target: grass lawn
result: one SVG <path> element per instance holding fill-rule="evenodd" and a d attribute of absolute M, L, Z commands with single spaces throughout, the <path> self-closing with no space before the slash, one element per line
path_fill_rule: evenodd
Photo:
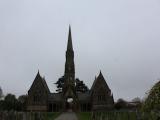
<path fill-rule="evenodd" d="M 91 112 L 80 112 L 78 113 L 77 114 L 78 120 L 91 120 Z"/>
<path fill-rule="evenodd" d="M 53 113 L 47 113 L 47 117 L 46 120 L 53 120 L 61 114 L 59 112 L 55 112 Z"/>

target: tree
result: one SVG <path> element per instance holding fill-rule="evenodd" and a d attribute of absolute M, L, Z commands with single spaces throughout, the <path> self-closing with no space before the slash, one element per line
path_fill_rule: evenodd
<path fill-rule="evenodd" d="M 157 110 L 160 111 L 160 81 L 158 82 L 153 86 L 149 92 L 147 97 L 143 104 L 142 109 L 142 110 L 146 112 L 155 111 Z"/>
<path fill-rule="evenodd" d="M 142 100 L 138 97 L 137 97 L 133 99 L 132 98 L 132 102 L 142 103 L 141 102 Z"/>
<path fill-rule="evenodd" d="M 75 83 L 75 87 L 77 92 L 82 92 L 83 93 L 89 91 L 88 87 L 85 85 L 83 81 L 79 80 L 79 78 L 76 78 Z M 57 90 L 55 90 L 59 93 L 63 91 L 62 90 L 64 83 L 65 79 L 63 75 L 62 77 L 58 79 L 58 81 L 54 84 L 56 84 Z"/>
<path fill-rule="evenodd" d="M 25 111 L 27 106 L 27 97 L 29 96 L 25 95 L 22 95 L 18 97 L 18 101 L 20 108 L 21 111 Z"/>
<path fill-rule="evenodd" d="M 142 106 L 142 101 L 139 97 L 135 97 L 137 98 L 132 99 L 132 102 L 135 106 L 137 110 L 140 110 Z"/>
<path fill-rule="evenodd" d="M 7 94 L 4 99 L 3 104 L 3 110 L 4 110 L 11 111 L 9 110 L 20 111 L 21 109 L 21 105 L 16 98 L 16 96 L 12 94 Z"/>
<path fill-rule="evenodd" d="M 85 83 L 77 78 L 76 81 L 76 91 L 79 92 L 85 93 L 85 92 L 89 91 L 88 87 L 84 84 Z"/>
<path fill-rule="evenodd" d="M 11 94 L 7 94 L 4 99 L 4 109 L 7 110 L 15 110 L 17 101 L 15 95 Z"/>
<path fill-rule="evenodd" d="M 27 95 L 22 95 L 17 98 L 19 99 L 16 99 L 16 96 L 12 94 L 7 94 L 4 99 L 5 100 L 0 100 L 0 110 L 9 111 L 11 110 L 16 111 L 25 111 L 26 110 L 27 100 Z"/>
<path fill-rule="evenodd" d="M 62 76 L 62 77 L 58 79 L 58 81 L 54 84 L 56 84 L 57 90 L 55 90 L 59 93 L 63 91 L 62 90 L 64 83 L 64 76 Z"/>
<path fill-rule="evenodd" d="M 120 100 L 119 98 L 116 104 L 115 103 L 115 108 L 119 110 L 120 109 L 126 108 L 127 104 L 127 103 L 124 99 L 120 98 Z"/>
<path fill-rule="evenodd" d="M 3 96 L 3 92 L 1 86 L 0 89 L 0 100 Z"/>

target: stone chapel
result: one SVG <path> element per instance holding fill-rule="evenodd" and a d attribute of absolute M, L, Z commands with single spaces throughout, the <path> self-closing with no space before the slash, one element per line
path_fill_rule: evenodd
<path fill-rule="evenodd" d="M 74 52 L 72 42 L 71 27 L 69 27 L 68 41 L 66 53 L 66 58 L 64 74 L 64 84 L 62 90 L 62 92 L 58 93 L 51 93 L 47 85 L 45 78 L 44 78 L 40 75 L 39 70 L 28 92 L 27 107 L 27 111 L 43 111 L 54 112 L 65 111 L 69 106 L 75 111 L 105 111 L 112 110 L 114 106 L 114 100 L 113 95 L 109 87 L 106 82 L 105 78 L 103 76 L 101 70 L 99 74 L 95 79 L 91 88 L 86 92 L 77 92 L 75 89 L 76 82 L 75 81 L 75 71 L 74 56 Z M 67 105 L 69 104 L 67 100 L 70 98 L 72 98 L 72 103 L 69 103 L 72 105 Z"/>

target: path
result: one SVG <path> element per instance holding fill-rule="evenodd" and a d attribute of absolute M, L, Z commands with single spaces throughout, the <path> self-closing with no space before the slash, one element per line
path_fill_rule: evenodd
<path fill-rule="evenodd" d="M 58 116 L 55 120 L 78 120 L 78 119 L 75 113 L 70 111 L 66 112 L 65 112 Z"/>

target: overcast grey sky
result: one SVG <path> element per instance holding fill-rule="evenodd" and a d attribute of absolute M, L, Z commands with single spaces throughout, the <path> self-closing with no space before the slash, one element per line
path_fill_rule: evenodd
<path fill-rule="evenodd" d="M 96 75 L 98 75 L 101 69 L 106 80 L 114 95 L 114 99 L 123 98 L 130 100 L 135 97 L 144 97 L 146 91 L 150 89 L 153 84 L 160 78 L 160 0 L 0 0 L 0 85 L 5 93 L 12 93 L 17 95 L 26 94 L 32 83 L 39 69 L 42 76 L 45 76 L 47 84 L 52 92 L 56 89 L 53 83 L 57 81 L 57 79 L 63 75 L 64 71 L 65 55 L 68 33 L 69 24 L 71 24 L 72 30 L 73 45 L 75 53 L 75 58 L 76 76 L 85 81 L 85 82 L 90 88 Z"/>

